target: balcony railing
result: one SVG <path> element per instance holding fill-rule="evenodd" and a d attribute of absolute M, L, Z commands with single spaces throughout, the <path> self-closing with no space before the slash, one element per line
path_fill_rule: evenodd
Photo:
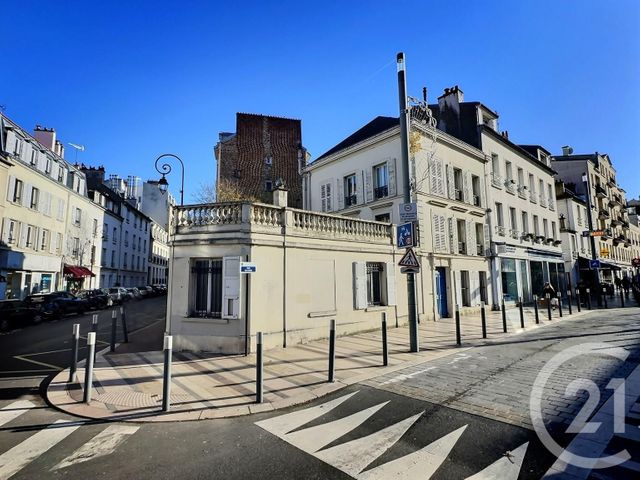
<path fill-rule="evenodd" d="M 461 254 L 466 254 L 467 252 L 466 247 L 466 243 L 464 242 L 458 242 L 458 253 Z"/>
<path fill-rule="evenodd" d="M 483 244 L 477 244 L 476 247 L 476 252 L 478 256 L 483 256 L 485 252 L 485 249 Z"/>
<path fill-rule="evenodd" d="M 347 207 L 358 204 L 357 203 L 357 195 L 348 195 L 350 196 L 345 196 L 345 207 Z"/>
<path fill-rule="evenodd" d="M 511 229 L 510 232 L 510 237 L 514 239 L 519 239 L 520 237 L 520 235 L 518 231 L 514 229 Z"/>
<path fill-rule="evenodd" d="M 506 191 L 512 194 L 515 194 L 516 190 L 516 186 L 515 181 L 511 179 L 507 179 L 505 182 Z"/>
<path fill-rule="evenodd" d="M 481 206 L 481 200 L 479 195 L 475 194 L 473 196 L 473 205 L 479 207 Z"/>
<path fill-rule="evenodd" d="M 374 189 L 374 198 L 377 199 L 383 198 L 388 196 L 388 187 L 389 186 L 386 185 L 375 188 Z"/>
<path fill-rule="evenodd" d="M 549 198 L 548 201 L 548 208 L 553 211 L 555 211 L 555 205 L 554 200 L 553 198 Z"/>
<path fill-rule="evenodd" d="M 596 197 L 605 198 L 607 197 L 607 193 L 605 189 L 601 186 L 600 185 L 596 185 L 595 188 Z"/>
<path fill-rule="evenodd" d="M 606 219 L 610 218 L 610 214 L 608 210 L 603 208 L 599 210 L 598 214 L 598 218 L 602 219 Z"/>
<path fill-rule="evenodd" d="M 541 193 L 539 195 L 539 204 L 544 207 L 548 206 L 547 205 L 547 200 L 545 196 Z"/>
<path fill-rule="evenodd" d="M 517 190 L 519 197 L 523 199 L 527 199 L 527 187 L 523 185 L 519 185 L 517 188 Z"/>
<path fill-rule="evenodd" d="M 536 193 L 534 190 L 530 190 L 529 193 L 529 198 L 530 202 L 535 203 L 537 203 L 537 198 L 538 198 Z"/>
<path fill-rule="evenodd" d="M 497 188 L 502 189 L 503 185 L 503 180 L 501 176 L 494 172 L 492 172 L 491 175 L 491 185 Z"/>
<path fill-rule="evenodd" d="M 495 232 L 497 235 L 504 236 L 506 235 L 506 230 L 504 226 L 500 226 L 498 224 L 495 228 Z"/>
<path fill-rule="evenodd" d="M 463 193 L 461 189 L 456 188 L 454 191 L 455 200 L 459 201 L 463 201 Z"/>

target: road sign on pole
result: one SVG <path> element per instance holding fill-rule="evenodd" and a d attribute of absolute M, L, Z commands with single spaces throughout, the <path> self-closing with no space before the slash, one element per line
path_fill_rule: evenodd
<path fill-rule="evenodd" d="M 420 265 L 417 256 L 412 248 L 408 248 L 406 252 L 400 260 L 398 265 L 402 267 L 407 267 L 420 268 Z M 409 271 L 405 273 L 410 273 Z"/>
<path fill-rule="evenodd" d="M 407 248 L 415 246 L 414 230 L 413 223 L 405 223 L 397 226 L 397 244 L 399 248 Z"/>
<path fill-rule="evenodd" d="M 399 205 L 399 214 L 400 222 L 404 223 L 413 222 L 418 222 L 417 213 L 417 202 L 411 202 L 409 203 L 404 203 Z"/>

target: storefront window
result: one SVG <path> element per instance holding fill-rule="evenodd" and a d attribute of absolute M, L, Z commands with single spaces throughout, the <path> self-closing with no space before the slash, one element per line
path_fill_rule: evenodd
<path fill-rule="evenodd" d="M 530 261 L 531 280 L 532 290 L 533 295 L 537 295 L 539 297 L 543 297 L 544 278 L 543 267 L 543 263 L 538 261 Z"/>
<path fill-rule="evenodd" d="M 41 277 L 40 288 L 40 292 L 45 293 L 49 293 L 51 290 L 51 283 L 52 275 L 50 274 L 43 274 Z"/>
<path fill-rule="evenodd" d="M 501 265 L 502 287 L 503 297 L 505 301 L 516 301 L 518 294 L 516 268 L 516 264 L 514 259 L 502 259 Z"/>
<path fill-rule="evenodd" d="M 527 265 L 527 260 L 518 260 L 520 272 L 519 273 L 520 277 L 520 281 L 522 292 L 523 301 L 528 302 L 531 298 L 529 282 L 528 278 Z"/>

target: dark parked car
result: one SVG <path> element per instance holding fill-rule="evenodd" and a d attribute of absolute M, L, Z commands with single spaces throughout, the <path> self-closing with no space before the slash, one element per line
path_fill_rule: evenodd
<path fill-rule="evenodd" d="M 82 314 L 90 308 L 89 303 L 84 299 L 79 298 L 69 292 L 62 291 L 45 294 L 37 294 L 26 297 L 25 302 L 28 306 L 38 309 L 42 313 L 44 317 L 55 318 L 59 317 L 65 314 L 72 313 Z"/>
<path fill-rule="evenodd" d="M 113 301 L 108 292 L 102 289 L 93 289 L 89 290 L 84 290 L 80 291 L 77 295 L 80 299 L 85 299 L 88 303 L 91 309 L 98 309 L 105 308 L 109 306 L 113 305 Z"/>
<path fill-rule="evenodd" d="M 4 300 L 0 301 L 0 331 L 5 331 L 17 327 L 32 323 L 39 323 L 43 317 L 42 313 L 38 310 L 30 307 L 20 300 L 16 299 L 9 300 Z"/>

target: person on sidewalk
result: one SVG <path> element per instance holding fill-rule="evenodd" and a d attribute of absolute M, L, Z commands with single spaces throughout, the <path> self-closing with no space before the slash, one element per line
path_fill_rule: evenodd
<path fill-rule="evenodd" d="M 555 310 L 556 306 L 557 306 L 558 300 L 556 296 L 556 292 L 552 285 L 548 282 L 545 282 L 543 289 L 543 293 L 546 299 L 546 295 L 549 294 L 551 304 L 553 309 Z"/>
<path fill-rule="evenodd" d="M 631 283 L 628 276 L 627 277 L 626 273 L 622 280 L 622 286 L 624 290 L 626 298 L 629 298 L 629 291 Z"/>

